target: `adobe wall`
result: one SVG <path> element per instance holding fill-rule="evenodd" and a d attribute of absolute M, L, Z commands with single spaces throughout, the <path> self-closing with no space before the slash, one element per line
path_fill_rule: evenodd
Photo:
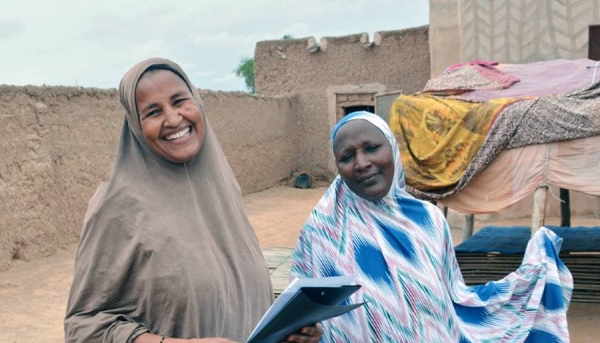
<path fill-rule="evenodd" d="M 315 174 L 330 177 L 334 174 L 334 166 L 328 143 L 330 133 L 337 120 L 338 107 L 336 103 L 344 96 L 351 101 L 353 95 L 360 101 L 360 93 L 366 95 L 401 90 L 405 93 L 412 93 L 421 90 L 429 78 L 430 67 L 429 58 L 428 27 L 420 27 L 405 30 L 378 32 L 371 39 L 366 33 L 339 37 L 324 37 L 318 42 L 312 37 L 304 39 L 265 41 L 257 43 L 255 53 L 255 88 L 257 93 L 266 95 L 285 94 L 296 94 L 298 98 L 298 111 L 294 130 L 301 154 L 296 165 L 297 170 L 307 170 Z"/>
<path fill-rule="evenodd" d="M 430 41 L 432 65 L 432 76 L 438 75 L 447 67 L 453 64 L 477 59 L 494 60 L 504 63 L 524 63 L 556 59 L 571 59 L 588 58 L 588 25 L 600 24 L 600 0 L 576 1 L 535 1 L 509 0 L 482 1 L 474 0 L 430 0 Z"/>
<path fill-rule="evenodd" d="M 430 76 L 434 77 L 440 74 L 448 67 L 461 62 L 460 53 L 460 40 L 459 29 L 458 6 L 459 0 L 429 0 L 430 15 L 429 34 L 429 43 L 431 63 L 431 67 Z"/>
<path fill-rule="evenodd" d="M 29 260 L 52 254 L 56 248 L 78 241 L 82 221 L 89 199 L 99 184 L 109 176 L 120 130 L 124 118 L 116 90 L 109 90 L 63 87 L 22 87 L 0 86 L 0 228 L 0 270 L 6 270 L 13 259 Z M 253 192 L 271 187 L 292 173 L 292 164 L 297 158 L 296 143 L 289 139 L 290 126 L 294 123 L 295 99 L 287 97 L 263 97 L 237 93 L 203 91 L 202 94 L 210 122 L 217 134 L 244 192 Z"/>
<path fill-rule="evenodd" d="M 244 193 L 252 193 L 269 188 L 289 177 L 293 173 L 295 162 L 300 154 L 293 134 L 297 109 L 297 99 L 292 96 L 275 96 L 267 97 L 238 92 L 200 91 L 211 124 L 216 133 L 227 156 L 229 162 Z"/>

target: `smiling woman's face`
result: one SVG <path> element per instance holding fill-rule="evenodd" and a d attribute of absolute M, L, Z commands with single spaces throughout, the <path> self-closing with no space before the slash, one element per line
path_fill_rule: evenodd
<path fill-rule="evenodd" d="M 384 197 L 388 192 L 393 182 L 394 170 L 393 152 L 389 142 L 380 130 L 366 120 L 357 119 L 349 121 L 340 127 L 334 139 L 333 148 L 337 169 L 342 179 L 354 193 L 367 200 L 376 201 Z"/>
<path fill-rule="evenodd" d="M 158 69 L 145 72 L 139 81 L 136 90 L 136 102 L 140 118 L 143 135 L 153 151 L 167 160 L 176 163 L 184 163 L 193 158 L 200 150 L 204 141 L 205 131 L 203 116 L 201 112 L 185 82 L 172 71 Z"/>

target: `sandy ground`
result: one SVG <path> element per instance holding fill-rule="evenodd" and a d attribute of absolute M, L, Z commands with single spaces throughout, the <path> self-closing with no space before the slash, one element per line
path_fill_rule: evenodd
<path fill-rule="evenodd" d="M 10 270 L 0 273 L 0 337 L 3 342 L 17 343 L 36 342 L 44 342 L 53 343 L 64 342 L 63 327 L 63 320 L 69 288 L 72 280 L 74 256 L 76 248 L 74 244 L 65 247 L 50 257 L 30 262 L 16 261 Z M 323 192 L 323 188 L 303 190 L 286 187 L 277 187 L 265 191 L 244 196 L 244 201 L 247 212 L 259 239 L 262 249 L 277 245 L 294 247 L 299 230 Z M 572 342 L 590 343 L 597 342 L 600 335 L 600 305 L 572 304 L 568 316 Z M 573 218 L 573 225 L 600 225 L 600 219 Z M 493 222 L 500 225 L 529 225 L 529 220 Z M 453 228 L 452 232 L 455 245 L 462 241 L 462 230 Z M 551 219 L 548 224 L 557 224 L 558 219 Z M 475 231 L 485 224 L 476 223 Z"/>

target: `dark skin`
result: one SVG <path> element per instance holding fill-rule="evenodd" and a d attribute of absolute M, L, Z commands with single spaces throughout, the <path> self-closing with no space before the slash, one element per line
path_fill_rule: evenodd
<path fill-rule="evenodd" d="M 294 342 L 311 343 L 315 343 L 319 342 L 323 333 L 323 329 L 321 325 L 317 323 L 313 326 L 303 327 L 298 334 L 293 334 L 287 337 L 286 342 Z"/>
<path fill-rule="evenodd" d="M 394 164 L 392 148 L 387 139 L 377 127 L 365 120 L 358 119 L 349 121 L 340 127 L 334 139 L 333 148 L 336 166 L 342 179 L 354 193 L 365 199 L 372 201 L 377 201 L 383 198 L 389 191 L 393 182 L 394 170 Z"/>

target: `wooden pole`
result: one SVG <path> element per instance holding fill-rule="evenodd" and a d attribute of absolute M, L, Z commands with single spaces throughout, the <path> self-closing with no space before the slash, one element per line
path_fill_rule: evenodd
<path fill-rule="evenodd" d="M 561 211 L 561 227 L 570 227 L 571 225 L 571 220 L 570 199 L 570 193 L 568 189 L 566 189 L 560 188 Z"/>
<path fill-rule="evenodd" d="M 474 215 L 472 214 L 466 214 L 465 217 L 463 233 L 463 242 L 467 240 L 468 238 L 472 236 L 474 227 Z"/>
<path fill-rule="evenodd" d="M 534 204 L 532 216 L 532 222 L 531 231 L 532 235 L 544 225 L 545 219 L 545 209 L 547 200 L 547 196 L 548 186 L 540 186 L 535 190 L 534 197 Z"/>

